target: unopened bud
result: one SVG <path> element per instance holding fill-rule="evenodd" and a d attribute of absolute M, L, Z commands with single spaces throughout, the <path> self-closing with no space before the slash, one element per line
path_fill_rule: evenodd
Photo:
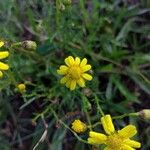
<path fill-rule="evenodd" d="M 65 6 L 62 2 L 59 6 L 60 11 L 64 11 L 65 10 Z"/>
<path fill-rule="evenodd" d="M 27 50 L 36 50 L 37 46 L 36 42 L 28 40 L 21 42 L 23 48 Z"/>
<path fill-rule="evenodd" d="M 22 83 L 20 84 L 18 84 L 17 87 L 19 92 L 22 93 L 26 92 L 26 85 Z"/>
<path fill-rule="evenodd" d="M 65 0 L 63 1 L 64 5 L 71 5 L 72 1 L 73 0 Z"/>
<path fill-rule="evenodd" d="M 150 119 L 150 109 L 144 109 L 139 112 L 138 111 L 139 116 L 143 119 L 147 119 L 145 120 Z"/>
<path fill-rule="evenodd" d="M 90 97 L 92 94 L 92 90 L 88 88 L 84 88 L 83 91 L 84 94 L 88 97 Z"/>

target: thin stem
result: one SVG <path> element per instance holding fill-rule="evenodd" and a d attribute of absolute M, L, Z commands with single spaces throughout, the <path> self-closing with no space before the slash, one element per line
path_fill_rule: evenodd
<path fill-rule="evenodd" d="M 136 113 L 128 113 L 130 114 L 124 114 L 119 116 L 115 116 L 111 118 L 113 119 L 121 119 L 125 117 L 137 117 L 139 115 Z"/>
<path fill-rule="evenodd" d="M 96 94 L 93 95 L 95 95 L 96 105 L 97 103 L 97 108 L 100 114 L 103 116 L 105 115 L 99 103 L 99 100 Z"/>
<path fill-rule="evenodd" d="M 60 17 L 60 9 L 59 11 L 60 7 L 59 9 L 60 5 L 60 0 L 56 0 L 56 23 L 57 29 L 59 27 Z"/>
<path fill-rule="evenodd" d="M 79 141 L 87 144 L 88 142 L 85 140 L 84 140 L 80 137 L 67 125 L 61 120 L 58 118 L 58 116 L 54 110 L 50 107 L 50 109 L 57 121 L 61 123 L 64 127 L 71 131 L 74 135 Z"/>
<path fill-rule="evenodd" d="M 125 117 L 137 117 L 138 115 L 138 113 L 130 113 L 128 114 L 124 114 L 119 116 L 115 116 L 111 118 L 115 120 L 117 119 L 121 119 Z M 101 124 L 100 120 L 99 122 L 97 122 L 91 126 L 93 127 L 93 128 Z M 87 127 L 90 128 L 90 126 Z"/>

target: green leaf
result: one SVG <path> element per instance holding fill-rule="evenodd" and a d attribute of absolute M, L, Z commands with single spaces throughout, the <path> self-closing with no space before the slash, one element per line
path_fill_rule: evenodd
<path fill-rule="evenodd" d="M 123 84 L 121 82 L 118 78 L 119 77 L 113 77 L 112 80 L 113 82 L 116 86 L 123 96 L 125 96 L 127 100 L 134 102 L 138 102 L 138 100 L 136 96 L 128 90 L 126 86 Z"/>
<path fill-rule="evenodd" d="M 56 48 L 54 44 L 52 43 L 46 43 L 48 44 L 44 44 L 38 47 L 37 48 L 37 52 L 42 55 L 45 55 L 55 50 Z"/>
<path fill-rule="evenodd" d="M 66 133 L 66 129 L 62 128 L 58 128 L 60 129 L 54 130 L 56 131 L 53 137 L 51 145 L 51 149 L 54 150 L 62 150 L 63 139 L 64 139 Z"/>

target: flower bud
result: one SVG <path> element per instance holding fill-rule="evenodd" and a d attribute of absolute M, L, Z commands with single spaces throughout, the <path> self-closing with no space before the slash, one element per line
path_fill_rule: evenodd
<path fill-rule="evenodd" d="M 88 97 L 90 97 L 92 94 L 92 90 L 88 88 L 84 88 L 83 91 L 84 95 Z"/>
<path fill-rule="evenodd" d="M 27 50 L 36 50 L 37 46 L 36 42 L 28 40 L 21 42 L 22 47 Z"/>
<path fill-rule="evenodd" d="M 26 85 L 22 83 L 17 85 L 18 90 L 20 93 L 24 93 L 26 90 Z"/>
<path fill-rule="evenodd" d="M 65 6 L 62 2 L 59 6 L 59 10 L 62 11 L 66 10 L 65 9 Z"/>
<path fill-rule="evenodd" d="M 73 0 L 65 0 L 63 1 L 64 5 L 71 5 L 72 1 Z"/>
<path fill-rule="evenodd" d="M 147 119 L 145 120 L 150 119 L 150 109 L 144 109 L 139 112 L 138 111 L 139 116 L 143 119 Z"/>

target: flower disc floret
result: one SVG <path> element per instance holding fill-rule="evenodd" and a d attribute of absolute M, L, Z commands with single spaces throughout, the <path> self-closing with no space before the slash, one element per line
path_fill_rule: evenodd
<path fill-rule="evenodd" d="M 106 135 L 101 133 L 93 132 L 95 131 L 90 131 L 89 134 L 88 143 L 91 144 L 104 144 L 107 146 L 103 149 L 106 150 L 134 150 L 141 147 L 141 144 L 139 142 L 129 139 L 132 137 L 137 133 L 136 127 L 133 125 L 128 125 L 122 129 L 116 132 L 113 124 L 112 119 L 110 115 L 105 115 L 105 116 L 101 118 L 101 122 L 104 129 L 106 133 Z"/>
<path fill-rule="evenodd" d="M 91 65 L 87 64 L 87 59 L 85 58 L 81 61 L 79 57 L 74 58 L 71 56 L 70 56 L 65 59 L 65 61 L 66 65 L 61 65 L 59 69 L 57 71 L 58 74 L 63 75 L 65 76 L 60 80 L 61 83 L 66 85 L 67 88 L 70 88 L 70 90 L 74 90 L 76 88 L 77 84 L 81 87 L 85 87 L 85 80 L 90 80 L 88 81 L 92 80 L 92 76 L 90 76 L 92 75 L 85 73 L 91 69 Z"/>

